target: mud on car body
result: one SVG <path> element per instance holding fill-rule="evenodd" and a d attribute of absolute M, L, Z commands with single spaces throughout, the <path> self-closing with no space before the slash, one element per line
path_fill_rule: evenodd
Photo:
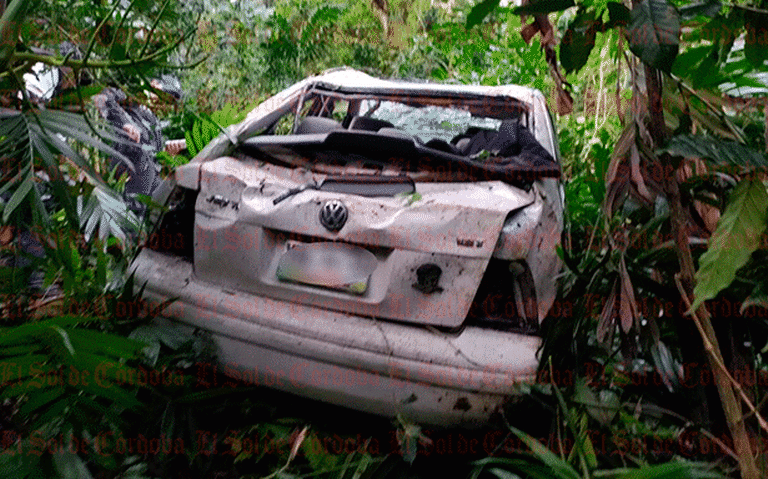
<path fill-rule="evenodd" d="M 163 313 L 165 320 L 211 333 L 222 369 L 233 375 L 301 395 L 378 414 L 438 425 L 469 425 L 487 422 L 514 393 L 517 382 L 533 379 L 537 365 L 538 326 L 553 305 L 560 263 L 556 253 L 562 227 L 562 202 L 555 132 L 542 94 L 520 86 L 480 87 L 380 80 L 351 69 L 339 69 L 303 81 L 265 101 L 175 172 L 175 177 L 156 197 L 169 206 L 133 267 L 149 301 L 156 303 L 177 298 Z"/>

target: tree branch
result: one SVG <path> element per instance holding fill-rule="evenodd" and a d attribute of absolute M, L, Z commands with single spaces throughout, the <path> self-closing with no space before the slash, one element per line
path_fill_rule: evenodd
<path fill-rule="evenodd" d="M 701 336 L 706 350 L 712 357 L 720 369 L 727 377 L 736 391 L 750 410 L 756 417 L 761 428 L 768 433 L 768 424 L 755 407 L 743 390 L 741 386 L 729 372 L 720 358 L 714 352 L 714 347 L 708 339 L 701 321 L 695 311 L 691 311 L 691 316 Z M 680 280 L 679 273 L 675 275 L 675 282 L 688 309 L 690 310 L 692 306 Z"/>

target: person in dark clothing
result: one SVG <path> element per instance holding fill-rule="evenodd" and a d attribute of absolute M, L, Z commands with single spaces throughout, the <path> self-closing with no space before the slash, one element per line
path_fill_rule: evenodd
<path fill-rule="evenodd" d="M 127 173 L 129 178 L 125 186 L 124 196 L 129 207 L 138 214 L 143 214 L 145 210 L 144 204 L 138 200 L 137 195 L 151 195 L 159 184 L 159 175 L 160 165 L 155 161 L 156 154 L 165 147 L 160 122 L 153 112 L 145 105 L 129 101 L 123 91 L 112 87 L 107 87 L 99 94 L 94 96 L 94 101 L 101 115 L 114 129 L 118 140 L 113 147 L 130 161 L 131 168 L 117 158 L 111 159 L 110 166 L 115 169 L 118 176 Z M 170 93 L 176 99 L 181 98 L 181 92 L 174 78 L 165 76 L 160 79 L 151 80 L 153 88 Z"/>
<path fill-rule="evenodd" d="M 448 143 L 441 139 L 433 139 L 424 144 L 427 147 L 480 162 L 491 161 L 496 165 L 509 168 L 516 171 L 537 173 L 549 175 L 559 175 L 559 166 L 553 157 L 538 141 L 529 129 L 519 123 L 519 119 L 512 118 L 503 120 L 498 131 L 474 127 L 470 127 L 465 133 L 456 136 Z"/>
<path fill-rule="evenodd" d="M 158 119 L 146 106 L 128 103 L 125 93 L 116 88 L 108 87 L 93 98 L 101 115 L 115 130 L 118 141 L 113 145 L 114 149 L 130 161 L 131 169 L 117 158 L 110 159 L 110 167 L 115 168 L 117 177 L 127 172 L 129 177 L 124 192 L 129 207 L 136 212 L 143 212 L 143 205 L 137 200 L 136 195 L 150 195 L 156 186 L 157 174 L 155 156 L 162 146 L 162 136 Z"/>
<path fill-rule="evenodd" d="M 521 125 L 518 119 L 508 119 L 503 121 L 498 132 L 471 128 L 464 134 L 453 139 L 452 144 L 458 153 L 471 158 L 477 158 L 484 150 L 495 156 L 506 159 L 504 162 L 530 168 L 545 167 L 555 163 L 554 158 L 548 153 L 527 128 Z"/>

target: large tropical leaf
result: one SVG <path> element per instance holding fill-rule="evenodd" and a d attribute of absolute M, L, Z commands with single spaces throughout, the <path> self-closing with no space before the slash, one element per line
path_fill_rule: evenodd
<path fill-rule="evenodd" d="M 597 23 L 595 17 L 594 11 L 580 9 L 569 25 L 560 44 L 559 54 L 560 62 L 567 73 L 574 72 L 578 72 L 586 63 L 595 44 Z"/>
<path fill-rule="evenodd" d="M 644 0 L 634 6 L 630 14 L 630 24 L 627 32 L 631 51 L 645 63 L 653 67 L 666 72 L 670 72 L 679 48 L 680 19 L 675 9 L 664 0 Z"/>
<path fill-rule="evenodd" d="M 75 415 L 81 402 L 88 397 L 122 409 L 135 409 L 141 406 L 135 396 L 136 380 L 125 379 L 139 377 L 136 370 L 126 365 L 125 361 L 138 360 L 144 344 L 119 336 L 84 329 L 85 324 L 94 320 L 88 318 L 68 316 L 54 318 L 9 328 L 0 328 L 0 343 L 17 345 L 16 351 L 11 348 L 0 348 L 0 364 L 12 365 L 14 376 L 5 378 L 12 382 L 0 393 L 0 398 L 24 398 L 20 404 L 20 413 L 27 415 L 38 415 L 35 423 L 42 427 L 48 422 L 61 420 L 66 410 Z M 17 347 L 26 345 L 26 350 Z"/>
<path fill-rule="evenodd" d="M 700 265 L 695 277 L 694 300 L 691 310 L 694 311 L 706 301 L 713 298 L 732 283 L 738 270 L 746 264 L 752 254 L 760 246 L 768 217 L 768 193 L 762 181 L 756 178 L 747 178 L 739 183 L 731 195 L 727 206 L 718 223 L 717 228 L 710 239 L 707 251 L 700 257 Z"/>
<path fill-rule="evenodd" d="M 701 158 L 709 160 L 718 166 L 742 169 L 761 168 L 768 167 L 768 161 L 765 156 L 740 143 L 720 140 L 715 138 L 696 135 L 685 134 L 673 137 L 661 151 L 688 158 Z"/>
<path fill-rule="evenodd" d="M 123 140 L 104 128 L 94 130 L 82 115 L 56 110 L 29 110 L 25 112 L 6 110 L 0 116 L 0 157 L 5 164 L 3 170 L 19 172 L 5 179 L 7 183 L 1 188 L 11 194 L 5 202 L 0 201 L 3 223 L 7 221 L 25 202 L 39 218 L 45 220 L 50 212 L 42 200 L 49 193 L 55 200 L 56 208 L 63 209 L 71 225 L 75 227 L 87 226 L 89 236 L 97 225 L 101 225 L 100 236 L 112 234 L 125 239 L 125 224 L 137 223 L 119 197 L 110 190 L 93 167 L 92 159 L 85 159 L 76 145 L 82 145 L 121 161 L 132 169 L 131 162 L 111 146 Z M 87 205 L 78 204 L 70 186 L 70 182 L 62 172 L 62 166 L 67 162 L 97 186 Z"/>
<path fill-rule="evenodd" d="M 466 27 L 471 28 L 479 24 L 500 4 L 500 0 L 484 0 L 474 5 L 467 17 Z"/>
<path fill-rule="evenodd" d="M 104 241 L 111 236 L 124 244 L 128 241 L 130 233 L 138 231 L 140 227 L 140 221 L 136 216 L 127 206 L 124 201 L 111 190 L 103 187 L 96 187 L 89 196 L 81 196 L 77 198 L 78 215 L 83 226 L 83 232 L 87 241 L 94 237 Z"/>

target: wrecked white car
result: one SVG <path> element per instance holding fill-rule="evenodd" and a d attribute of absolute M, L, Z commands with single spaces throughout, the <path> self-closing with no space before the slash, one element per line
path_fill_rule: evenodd
<path fill-rule="evenodd" d="M 553 305 L 560 263 L 556 253 L 562 227 L 562 201 L 556 137 L 543 95 L 539 91 L 518 86 L 489 87 L 384 81 L 351 69 L 341 69 L 302 81 L 259 105 L 243 122 L 228 129 L 187 164 L 177 169 L 173 181 L 159 197 L 169 207 L 134 265 L 148 301 L 156 304 L 175 298 L 161 315 L 190 327 L 210 332 L 217 348 L 219 372 L 297 394 L 369 412 L 429 424 L 455 425 L 487 422 L 515 392 L 515 383 L 535 378 L 538 326 Z"/>

